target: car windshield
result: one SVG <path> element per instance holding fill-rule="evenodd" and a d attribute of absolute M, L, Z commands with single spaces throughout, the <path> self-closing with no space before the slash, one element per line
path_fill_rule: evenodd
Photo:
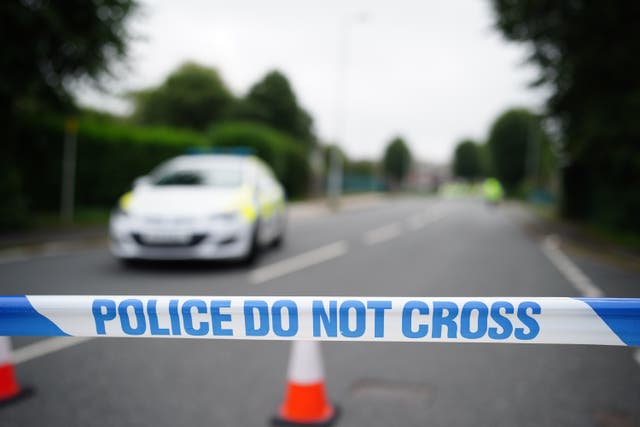
<path fill-rule="evenodd" d="M 153 185 L 158 186 L 204 186 L 211 187 L 232 188 L 240 186 L 242 182 L 242 175 L 240 169 L 226 168 L 184 168 L 176 169 L 172 168 L 163 170 L 154 175 L 152 181 Z"/>

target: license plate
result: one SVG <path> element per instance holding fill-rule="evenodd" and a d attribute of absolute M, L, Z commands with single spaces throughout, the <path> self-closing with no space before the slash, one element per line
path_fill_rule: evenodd
<path fill-rule="evenodd" d="M 149 244 L 183 244 L 189 242 L 190 236 L 182 234 L 166 233 L 154 233 L 152 234 L 146 234 L 142 237 L 144 241 Z"/>

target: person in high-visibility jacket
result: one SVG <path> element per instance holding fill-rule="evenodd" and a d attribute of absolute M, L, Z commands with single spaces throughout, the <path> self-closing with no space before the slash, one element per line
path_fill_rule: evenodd
<path fill-rule="evenodd" d="M 488 203 L 496 204 L 503 200 L 503 190 L 502 186 L 498 180 L 494 178 L 488 178 L 484 181 L 482 189 L 484 198 Z"/>

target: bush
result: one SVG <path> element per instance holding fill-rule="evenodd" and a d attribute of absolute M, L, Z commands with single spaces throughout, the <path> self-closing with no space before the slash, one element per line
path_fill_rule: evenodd
<path fill-rule="evenodd" d="M 289 197 L 294 198 L 299 198 L 306 195 L 309 188 L 310 170 L 305 151 L 303 147 L 288 136 L 267 126 L 250 122 L 229 122 L 212 127 L 207 136 L 208 143 L 214 147 L 241 147 L 248 148 L 254 151 L 255 155 L 265 161 L 273 170 L 278 179 L 283 185 Z"/>

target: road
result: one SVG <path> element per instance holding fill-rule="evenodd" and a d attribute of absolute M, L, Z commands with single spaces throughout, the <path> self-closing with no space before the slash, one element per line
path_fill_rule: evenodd
<path fill-rule="evenodd" d="M 0 265 L 0 280 L 3 294 L 330 295 L 359 296 L 583 296 L 544 253 L 541 242 L 527 236 L 507 208 L 492 208 L 472 200 L 445 200 L 421 198 L 397 198 L 368 209 L 308 219 L 291 223 L 285 248 L 264 254 L 252 270 L 226 264 L 147 264 L 130 270 L 116 263 L 104 249 L 19 260 Z M 402 343 L 322 343 L 329 396 L 344 410 L 338 426 L 636 426 L 640 425 L 640 362 L 633 348 L 563 345 Z M 21 383 L 35 386 L 35 396 L 0 410 L 0 426 L 75 426 L 158 425 L 264 426 L 282 398 L 290 343 L 282 342 L 110 338 L 91 340 L 18 363 L 16 367 Z M 640 297 L 639 276 L 581 258 L 572 261 L 608 297 Z M 39 338 L 13 338 L 18 353 L 34 343 Z"/>

